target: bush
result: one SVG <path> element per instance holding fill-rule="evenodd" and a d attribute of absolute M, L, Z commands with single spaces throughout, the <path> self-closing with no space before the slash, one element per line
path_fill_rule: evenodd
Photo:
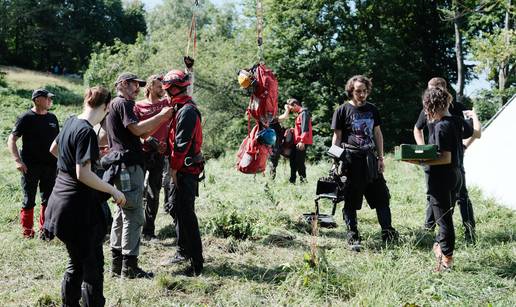
<path fill-rule="evenodd" d="M 254 232 L 253 226 L 254 218 L 245 215 L 239 212 L 235 208 L 227 209 L 225 205 L 220 205 L 217 211 L 218 213 L 209 220 L 206 224 L 207 231 L 218 237 L 228 238 L 230 237 L 239 240 L 244 240 L 253 236 Z"/>
<path fill-rule="evenodd" d="M 502 91 L 497 89 L 485 90 L 481 91 L 478 96 L 474 99 L 473 104 L 476 111 L 479 117 L 482 122 L 486 122 L 492 118 L 500 109 L 512 96 L 516 94 L 516 87 L 510 87 Z"/>

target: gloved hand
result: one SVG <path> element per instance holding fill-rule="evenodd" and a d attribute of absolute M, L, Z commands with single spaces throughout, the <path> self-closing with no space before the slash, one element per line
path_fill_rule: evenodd
<path fill-rule="evenodd" d="M 192 57 L 188 56 L 184 56 L 184 60 L 185 66 L 189 69 L 191 69 L 193 67 L 194 63 L 194 59 Z"/>

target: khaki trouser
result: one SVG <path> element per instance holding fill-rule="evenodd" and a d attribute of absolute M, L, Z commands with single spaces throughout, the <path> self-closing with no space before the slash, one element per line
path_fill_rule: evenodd
<path fill-rule="evenodd" d="M 110 246 L 114 249 L 121 250 L 123 255 L 135 256 L 139 255 L 140 238 L 144 221 L 143 195 L 144 177 L 143 169 L 138 165 L 127 167 L 130 177 L 131 187 L 130 191 L 124 192 L 127 201 L 125 206 L 121 208 L 117 206 L 114 211 L 112 228 L 110 238 Z M 120 176 L 115 177 L 115 186 L 121 191 Z"/>

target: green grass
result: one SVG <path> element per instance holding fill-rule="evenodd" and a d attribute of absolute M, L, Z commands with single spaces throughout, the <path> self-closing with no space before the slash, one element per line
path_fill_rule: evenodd
<path fill-rule="evenodd" d="M 454 271 L 439 274 L 431 272 L 435 264 L 431 251 L 432 238 L 419 230 L 424 217 L 425 199 L 423 174 L 421 168 L 387 159 L 386 179 L 392 195 L 391 204 L 394 225 L 401 233 L 399 243 L 386 246 L 381 243 L 380 232 L 375 213 L 366 206 L 359 212 L 359 227 L 364 238 L 364 252 L 353 253 L 345 245 L 345 232 L 339 206 L 336 217 L 340 227 L 333 229 L 321 229 L 317 242 L 320 263 L 311 268 L 304 259 L 310 248 L 311 237 L 306 227 L 299 223 L 300 214 L 312 211 L 316 178 L 326 175 L 329 165 L 325 160 L 308 167 L 308 185 L 288 185 L 288 163 L 280 163 L 276 182 L 260 175 L 254 176 L 239 174 L 234 167 L 234 153 L 230 152 L 221 159 L 208 161 L 207 178 L 201 185 L 196 207 L 201 227 L 205 259 L 205 273 L 199 278 L 190 278 L 180 274 L 186 266 L 162 267 L 158 263 L 175 252 L 171 218 L 160 209 L 157 220 L 157 228 L 160 238 L 158 243 L 142 245 L 141 266 L 157 273 L 155 280 L 127 280 L 112 279 L 106 274 L 104 290 L 108 306 L 228 305 L 324 305 L 399 306 L 410 302 L 419 305 L 488 306 L 516 306 L 516 225 L 514 211 L 498 206 L 493 200 L 483 198 L 477 189 L 471 191 L 477 222 L 478 243 L 474 246 L 465 244 L 459 213 L 454 213 L 457 235 Z M 19 186 L 19 177 L 5 147 L 0 148 L 0 231 L 0 303 L 4 306 L 60 305 L 60 283 L 67 259 L 64 247 L 57 239 L 49 243 L 21 239 L 18 214 L 22 196 Z M 24 109 L 11 105 L 3 108 L 0 126 L 11 126 L 17 113 Z M 218 226 L 224 223 L 244 232 L 250 236 L 243 241 L 224 234 Z M 55 111 L 60 115 L 79 109 L 79 105 L 64 105 Z M 79 95 L 82 89 L 74 83 L 62 86 Z M 109 248 L 104 246 L 106 272 L 110 269 Z M 331 204 L 323 203 L 322 212 L 330 212 Z M 17 87 L 8 74 L 10 92 Z"/>

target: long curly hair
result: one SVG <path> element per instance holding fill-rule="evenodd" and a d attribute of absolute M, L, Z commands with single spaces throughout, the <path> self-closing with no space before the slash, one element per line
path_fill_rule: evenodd
<path fill-rule="evenodd" d="M 452 99 L 452 96 L 445 88 L 436 87 L 425 90 L 422 99 L 423 107 L 425 112 L 429 118 L 435 118 L 437 114 L 441 113 L 447 109 L 451 103 Z"/>

